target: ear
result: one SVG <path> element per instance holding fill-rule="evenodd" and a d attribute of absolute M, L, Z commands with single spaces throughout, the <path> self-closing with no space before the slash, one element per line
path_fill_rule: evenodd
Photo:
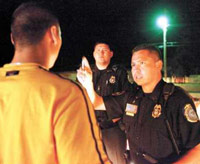
<path fill-rule="evenodd" d="M 159 59 L 156 63 L 156 67 L 160 70 L 162 70 L 163 64 L 164 63 L 160 60 Z"/>
<path fill-rule="evenodd" d="M 10 36 L 11 42 L 14 46 L 15 45 L 12 33 L 10 33 Z"/>
<path fill-rule="evenodd" d="M 113 57 L 113 52 L 112 50 L 110 54 L 111 58 Z"/>
<path fill-rule="evenodd" d="M 55 44 L 56 45 L 58 41 L 58 36 L 59 38 L 58 34 L 59 36 L 58 31 L 58 27 L 54 25 L 50 27 L 50 31 L 51 37 L 53 44 Z"/>

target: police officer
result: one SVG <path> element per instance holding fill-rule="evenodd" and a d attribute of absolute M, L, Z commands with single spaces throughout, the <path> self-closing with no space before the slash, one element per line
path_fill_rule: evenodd
<path fill-rule="evenodd" d="M 98 95 L 103 96 L 117 95 L 118 93 L 126 90 L 130 87 L 130 83 L 129 83 L 126 69 L 120 65 L 113 65 L 110 63 L 111 59 L 113 56 L 113 52 L 111 48 L 107 43 L 103 41 L 104 42 L 97 42 L 94 47 L 93 56 L 95 60 L 95 65 L 92 69 L 93 75 L 93 80 L 94 88 Z M 104 143 L 106 151 L 111 161 L 115 164 L 122 164 L 125 162 L 123 156 L 123 154 L 125 150 L 125 142 L 126 138 L 123 129 L 120 129 L 121 123 L 121 116 L 120 116 L 114 120 L 108 118 L 106 111 L 98 110 L 95 111 L 95 112 L 97 119 L 98 122 L 102 132 L 103 143 Z"/>
<path fill-rule="evenodd" d="M 127 136 L 129 143 L 131 157 L 134 162 L 138 164 L 161 163 L 174 163 L 181 164 L 198 163 L 200 159 L 199 153 L 200 149 L 200 124 L 193 101 L 184 90 L 179 87 L 172 87 L 168 89 L 168 93 L 172 94 L 168 97 L 168 101 L 165 97 L 167 83 L 162 80 L 161 69 L 162 71 L 162 62 L 160 58 L 160 52 L 156 47 L 149 45 L 140 45 L 133 49 L 132 54 L 131 67 L 132 65 L 132 73 L 134 80 L 139 86 L 132 92 L 127 93 L 114 97 L 101 97 L 94 93 L 91 82 L 90 85 L 85 85 L 83 78 L 82 83 L 86 88 L 95 108 L 106 109 L 109 118 L 114 118 L 123 113 Z M 83 72 L 79 71 L 79 76 L 82 76 L 82 72 L 86 77 L 92 76 L 87 72 Z"/>

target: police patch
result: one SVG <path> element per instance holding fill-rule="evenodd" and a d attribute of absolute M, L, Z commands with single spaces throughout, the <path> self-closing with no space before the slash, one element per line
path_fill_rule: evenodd
<path fill-rule="evenodd" d="M 110 83 L 113 84 L 117 81 L 116 80 L 115 76 L 111 76 L 109 80 Z"/>
<path fill-rule="evenodd" d="M 191 105 L 192 104 L 186 104 L 184 108 L 184 114 L 187 120 L 188 121 L 194 123 L 198 121 L 198 117 L 197 114 Z"/>

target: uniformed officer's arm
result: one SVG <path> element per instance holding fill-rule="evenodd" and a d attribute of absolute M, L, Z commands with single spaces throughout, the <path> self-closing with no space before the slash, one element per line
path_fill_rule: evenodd
<path fill-rule="evenodd" d="M 117 95 L 113 96 L 107 96 L 103 97 L 104 104 L 106 108 L 107 115 L 109 119 L 122 117 L 122 115 L 123 115 L 125 111 L 123 110 L 125 110 L 127 101 L 129 94 L 128 92 L 122 92 Z"/>
<path fill-rule="evenodd" d="M 196 111 L 195 106 L 192 100 L 189 95 L 184 93 L 183 91 L 179 90 L 179 92 L 177 92 L 177 96 L 181 97 L 181 101 L 179 98 L 179 107 L 180 107 L 178 120 L 179 120 L 178 126 L 180 138 L 182 143 L 182 146 L 184 150 L 188 150 L 183 156 L 181 159 L 174 163 L 178 164 L 182 164 L 184 163 L 191 164 L 198 163 L 200 160 L 200 132 L 199 134 L 200 128 L 200 124 Z"/>
<path fill-rule="evenodd" d="M 106 110 L 105 105 L 103 99 L 103 97 L 99 96 L 95 91 L 93 87 L 93 82 L 91 85 L 92 87 L 90 87 L 86 88 L 86 90 L 92 103 L 95 110 Z"/>
<path fill-rule="evenodd" d="M 95 109 L 100 110 L 106 110 L 105 107 L 103 100 L 104 99 L 95 92 L 93 83 L 92 78 L 92 71 L 89 64 L 88 60 L 84 57 L 82 59 L 82 65 L 77 71 L 77 78 L 78 80 L 87 91 L 87 92 L 92 103 Z"/>
<path fill-rule="evenodd" d="M 200 159 L 200 144 L 199 144 L 186 153 L 186 155 L 185 155 L 178 161 L 173 164 L 195 164 L 199 163 Z"/>

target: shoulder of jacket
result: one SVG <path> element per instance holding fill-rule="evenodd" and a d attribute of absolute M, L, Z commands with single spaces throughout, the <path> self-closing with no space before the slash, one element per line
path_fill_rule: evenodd
<path fill-rule="evenodd" d="M 179 86 L 175 86 L 175 92 L 180 95 L 185 95 L 191 98 L 191 94 L 190 96 L 189 92 L 186 91 L 186 90 Z"/>
<path fill-rule="evenodd" d="M 111 69 L 116 72 L 117 71 L 121 70 L 126 71 L 126 69 L 123 65 L 119 64 L 116 64 L 112 65 Z"/>
<path fill-rule="evenodd" d="M 192 99 L 192 97 L 189 93 L 189 92 L 186 91 L 186 90 L 179 86 L 177 86 L 171 83 L 172 84 L 166 84 L 169 85 L 173 85 L 174 87 L 174 89 L 172 93 L 171 92 L 172 97 L 176 99 L 180 99 L 181 97 L 181 100 L 188 99 Z"/>
<path fill-rule="evenodd" d="M 175 87 L 176 86 L 172 83 L 164 83 L 163 92 L 164 95 L 172 95 L 174 91 Z"/>
<path fill-rule="evenodd" d="M 65 76 L 64 76 L 61 74 L 54 72 L 50 72 L 53 76 L 54 74 L 54 78 L 52 79 L 57 80 L 55 79 L 59 80 L 56 82 L 65 83 L 67 85 L 68 84 L 69 85 L 73 85 L 79 87 L 77 88 L 82 88 L 79 86 L 81 86 L 77 80 L 78 79 L 73 80 Z"/>

